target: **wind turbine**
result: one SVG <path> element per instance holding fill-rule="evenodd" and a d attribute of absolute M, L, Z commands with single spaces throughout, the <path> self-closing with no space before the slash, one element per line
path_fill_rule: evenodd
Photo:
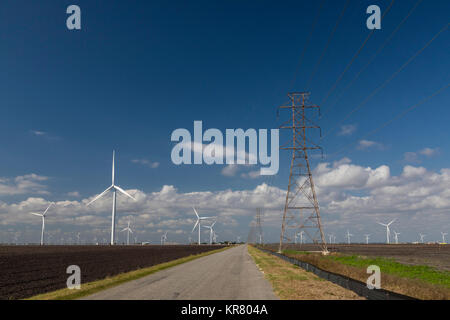
<path fill-rule="evenodd" d="M 421 243 L 424 243 L 424 237 L 427 235 L 419 233 Z"/>
<path fill-rule="evenodd" d="M 395 243 L 398 244 L 398 236 L 400 233 L 394 231 L 393 230 L 394 234 Z"/>
<path fill-rule="evenodd" d="M 130 227 L 130 220 L 128 220 L 128 226 L 122 230 L 120 231 L 122 232 L 127 231 L 127 245 L 129 245 L 129 240 L 130 232 L 133 233 L 133 232 Z"/>
<path fill-rule="evenodd" d="M 218 221 L 214 221 L 210 226 L 204 226 L 202 227 L 206 228 L 210 230 L 210 245 L 212 244 L 214 231 L 213 228 L 215 224 Z"/>
<path fill-rule="evenodd" d="M 237 236 L 237 243 L 240 243 L 240 236 Z"/>
<path fill-rule="evenodd" d="M 80 242 L 80 232 L 78 232 L 77 235 L 77 243 L 79 246 Z"/>
<path fill-rule="evenodd" d="M 41 217 L 42 219 L 42 225 L 41 236 L 40 245 L 43 245 L 44 243 L 44 239 L 45 221 L 45 217 L 49 209 L 54 203 L 52 201 L 47 208 L 43 213 L 33 213 L 35 212 L 30 213 L 30 214 Z"/>
<path fill-rule="evenodd" d="M 164 245 L 167 239 L 167 235 L 168 231 L 166 231 L 161 237 L 161 245 Z"/>
<path fill-rule="evenodd" d="M 112 190 L 113 192 L 112 214 L 111 233 L 111 240 L 110 244 L 114 246 L 115 227 L 116 205 L 116 192 L 118 191 L 122 193 L 130 198 L 134 200 L 137 200 L 121 188 L 119 186 L 115 185 L 115 151 L 113 151 L 112 170 L 112 183 L 110 187 L 109 187 L 104 191 L 87 204 L 87 206 L 88 206 L 100 198 L 107 193 Z"/>
<path fill-rule="evenodd" d="M 330 234 L 328 235 L 329 237 L 329 243 L 332 244 L 332 236 L 334 235 Z"/>
<path fill-rule="evenodd" d="M 397 219 L 395 219 L 393 220 L 387 224 L 385 224 L 378 222 L 378 224 L 379 224 L 386 227 L 387 242 L 385 243 L 390 244 L 390 231 L 389 226 Z"/>
<path fill-rule="evenodd" d="M 445 237 L 448 233 L 445 233 L 441 232 L 442 237 L 442 241 L 443 245 L 445 242 L 446 244 Z"/>
<path fill-rule="evenodd" d="M 201 221 L 204 220 L 213 218 L 211 217 L 200 217 L 197 212 L 195 208 L 193 208 L 194 211 L 196 215 L 197 219 L 197 220 L 192 230 L 192 232 L 194 231 L 198 224 L 198 243 L 200 246 L 201 242 Z"/>
<path fill-rule="evenodd" d="M 366 240 L 366 244 L 369 244 L 369 240 L 370 234 L 366 234 L 365 236 Z"/>
<path fill-rule="evenodd" d="M 347 235 L 348 244 L 350 244 L 350 237 L 354 235 L 352 233 L 351 235 L 347 229 L 347 233 L 346 237 Z"/>
<path fill-rule="evenodd" d="M 303 237 L 304 231 L 300 231 L 302 232 L 299 232 L 300 238 L 300 244 L 303 244 Z"/>

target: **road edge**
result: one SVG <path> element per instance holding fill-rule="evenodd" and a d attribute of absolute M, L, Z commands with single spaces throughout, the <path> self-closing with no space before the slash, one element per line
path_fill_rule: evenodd
<path fill-rule="evenodd" d="M 138 279 L 157 272 L 206 256 L 226 250 L 235 246 L 228 246 L 226 247 L 201 253 L 200 254 L 192 255 L 167 262 L 149 267 L 136 270 L 120 274 L 107 278 L 86 283 L 81 285 L 81 289 L 70 289 L 66 288 L 37 295 L 22 300 L 71 300 L 81 298 L 98 292 L 107 289 L 117 286 L 126 282 Z"/>

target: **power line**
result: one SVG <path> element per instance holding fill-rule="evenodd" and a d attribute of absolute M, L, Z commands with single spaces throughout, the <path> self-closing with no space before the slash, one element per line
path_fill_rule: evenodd
<path fill-rule="evenodd" d="M 302 65 L 304 55 L 308 47 L 313 33 L 322 9 L 324 2 L 324 0 L 322 0 L 319 7 L 315 17 L 306 43 L 303 49 L 296 68 L 293 79 L 291 83 L 291 92 L 295 84 L 297 75 L 301 65 Z"/>
<path fill-rule="evenodd" d="M 406 62 L 397 70 L 383 83 L 369 94 L 359 105 L 347 114 L 343 120 L 342 120 L 336 125 L 325 135 L 320 139 L 325 139 L 332 132 L 353 114 L 363 107 L 372 97 L 382 89 L 390 82 L 408 65 L 419 55 L 443 32 L 448 28 L 449 22 L 436 34 L 434 36 L 427 44 L 418 51 Z"/>
<path fill-rule="evenodd" d="M 335 33 L 349 4 L 350 0 L 347 0 L 342 11 L 341 12 L 335 25 L 329 37 L 326 45 L 322 53 L 313 70 L 312 74 L 311 74 L 307 83 L 306 88 L 308 88 L 318 69 L 328 48 Z"/>
<path fill-rule="evenodd" d="M 426 102 L 442 92 L 450 86 L 450 83 L 448 83 L 432 94 L 428 96 L 419 102 L 401 112 L 375 129 L 366 134 L 358 139 L 358 141 L 372 135 L 384 128 L 393 122 L 403 117 L 411 111 L 415 109 Z M 339 149 L 335 152 L 329 155 L 327 155 L 327 158 L 332 157 L 342 152 L 347 149 L 351 146 L 355 144 L 357 141 L 353 141 L 355 142 L 350 143 Z"/>
<path fill-rule="evenodd" d="M 366 38 L 355 54 L 347 65 L 343 72 L 340 75 L 330 89 L 325 97 L 322 101 L 323 105 L 327 100 L 331 94 L 336 88 L 339 83 L 342 79 L 345 74 L 351 66 L 358 56 L 376 30 L 377 29 L 373 29 Z M 389 12 L 395 0 L 392 0 L 390 4 L 384 13 L 381 19 L 384 19 L 385 15 Z"/>
<path fill-rule="evenodd" d="M 327 110 L 326 114 L 328 114 L 330 109 L 335 106 L 337 102 L 341 99 L 343 95 L 353 84 L 359 77 L 375 59 L 378 55 L 386 46 L 392 39 L 395 34 L 399 31 L 401 27 L 411 15 L 417 7 L 423 0 L 418 0 L 406 16 L 399 24 L 395 29 L 388 37 L 386 40 L 379 48 L 376 52 L 371 58 L 368 62 L 356 75 L 342 91 L 338 97 L 335 101 Z"/>

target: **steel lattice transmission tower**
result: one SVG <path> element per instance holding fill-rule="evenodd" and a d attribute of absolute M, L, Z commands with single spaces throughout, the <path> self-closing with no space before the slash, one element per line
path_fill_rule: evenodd
<path fill-rule="evenodd" d="M 323 253 L 328 253 L 326 242 L 322 228 L 319 207 L 309 161 L 308 151 L 313 150 L 322 150 L 320 147 L 307 138 L 307 129 L 319 129 L 321 128 L 308 118 L 310 111 L 317 110 L 320 116 L 320 107 L 315 105 L 309 106 L 305 104 L 309 96 L 309 93 L 303 92 L 288 93 L 291 105 L 278 107 L 281 109 L 289 109 L 291 113 L 290 119 L 281 125 L 280 129 L 292 130 L 292 140 L 280 147 L 281 150 L 292 150 L 292 157 L 290 169 L 289 181 L 284 210 L 282 224 L 280 239 L 279 252 L 281 252 L 284 239 L 290 240 L 286 233 L 286 228 L 290 228 L 294 229 L 294 234 L 300 231 L 304 231 L 307 236 L 315 243 L 319 245 Z"/>
<path fill-rule="evenodd" d="M 261 208 L 257 208 L 256 211 L 256 231 L 258 235 L 257 242 L 258 240 L 259 244 L 263 244 L 263 233 L 261 223 L 261 214 L 262 210 Z"/>

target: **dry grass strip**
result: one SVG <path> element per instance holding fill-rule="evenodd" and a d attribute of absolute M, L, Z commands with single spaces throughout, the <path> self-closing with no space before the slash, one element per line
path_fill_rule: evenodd
<path fill-rule="evenodd" d="M 341 287 L 333 283 L 320 278 L 314 274 L 306 271 L 277 257 L 271 255 L 261 251 L 252 246 L 248 246 L 248 250 L 258 267 L 264 274 L 271 283 L 277 296 L 285 300 L 364 300 L 365 298 L 359 296 L 352 291 Z"/>

